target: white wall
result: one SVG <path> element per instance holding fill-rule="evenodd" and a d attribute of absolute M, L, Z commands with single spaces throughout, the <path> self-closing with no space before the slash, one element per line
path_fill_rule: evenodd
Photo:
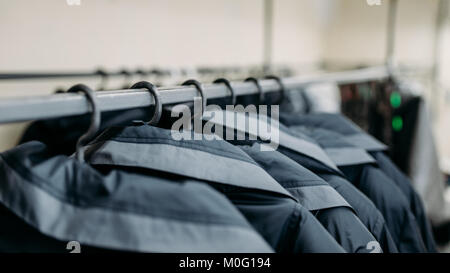
<path fill-rule="evenodd" d="M 258 64 L 262 61 L 263 23 L 263 0 L 136 0 L 132 1 L 120 0 L 110 0 L 82 1 L 80 6 L 68 6 L 65 0 L 44 0 L 38 1 L 16 0 L 0 0 L 0 36 L 3 40 L 0 44 L 0 70 L 36 70 L 75 69 L 86 70 L 100 65 L 106 68 L 116 69 L 121 66 L 156 65 L 164 66 L 211 65 L 237 65 Z M 321 36 L 315 1 L 303 0 L 276 0 L 274 20 L 274 61 L 283 63 L 290 61 L 312 63 L 316 62 L 321 58 L 320 42 Z"/>
<path fill-rule="evenodd" d="M 338 4 L 334 19 L 325 32 L 324 41 L 325 48 L 323 57 L 326 62 L 333 63 L 341 63 L 349 65 L 370 64 L 380 64 L 385 61 L 386 49 L 387 27 L 389 0 L 383 0 L 380 6 L 369 6 L 365 0 L 336 0 Z M 438 0 L 398 0 L 394 55 L 396 63 L 417 66 L 431 67 L 433 60 L 432 56 L 434 39 L 434 31 L 438 4 Z"/>
<path fill-rule="evenodd" d="M 65 0 L 29 1 L 25 0 L 1 0 L 0 34 L 3 41 L 0 45 L 1 70 L 90 69 L 97 65 L 115 69 L 122 66 L 151 65 L 173 65 L 224 64 L 239 64 L 256 63 L 260 61 L 262 53 L 260 46 L 254 46 L 262 43 L 262 2 L 258 0 L 212 0 L 175 0 L 153 1 L 136 0 L 132 1 L 120 0 L 110 0 L 82 1 L 80 6 L 68 6 Z"/>
<path fill-rule="evenodd" d="M 421 67 L 431 67 L 433 60 L 433 52 L 436 20 L 438 5 L 438 0 L 399 0 L 396 26 L 395 53 L 396 62 Z"/>
<path fill-rule="evenodd" d="M 131 69 L 141 67 L 148 68 L 152 66 L 171 67 L 183 67 L 205 65 L 254 65 L 263 63 L 263 0 L 81 0 L 81 6 L 68 6 L 65 0 L 0 0 L 0 72 L 23 71 L 90 71 L 100 67 L 115 70 L 125 67 Z M 322 1 L 298 0 L 274 0 L 273 51 L 274 63 L 284 63 L 310 66 L 319 63 L 322 55 L 320 24 L 315 14 L 321 12 L 316 3 Z M 93 87 L 98 86 L 99 81 L 90 79 L 62 79 L 50 81 L 37 80 L 0 82 L 0 97 L 37 95 L 53 93 L 56 87 L 66 88 L 80 81 Z M 13 147 L 25 124 L 0 126 L 0 151 Z"/>
<path fill-rule="evenodd" d="M 327 1 L 319 0 L 312 1 L 284 0 L 274 0 L 274 33 L 272 42 L 273 52 L 273 62 L 281 64 L 311 66 L 315 65 L 322 60 L 323 48 L 323 20 L 322 15 L 325 7 L 317 4 L 321 2 L 325 3 Z"/>
<path fill-rule="evenodd" d="M 323 58 L 326 63 L 336 63 L 350 66 L 364 64 L 380 64 L 384 61 L 385 51 L 385 41 L 388 4 L 384 3 L 379 6 L 370 6 L 363 0 L 336 0 L 338 3 L 333 20 L 324 32 L 324 44 L 325 48 Z"/>
<path fill-rule="evenodd" d="M 149 67 L 153 66 L 168 67 L 210 66 L 257 65 L 263 63 L 263 0 L 128 0 L 97 0 L 93 1 L 81 0 L 81 6 L 68 6 L 65 0 L 44 0 L 38 1 L 16 0 L 0 0 L 0 71 L 91 71 L 99 67 L 110 69 Z M 320 15 L 323 11 L 317 4 L 328 0 L 274 0 L 273 53 L 273 63 L 310 66 L 320 62 L 322 54 L 322 39 Z M 37 90 L 33 94 L 54 92 L 54 86 L 68 86 L 78 81 L 68 81 L 64 79 L 59 81 L 0 82 L 0 97 L 14 95 L 30 95 L 29 89 Z"/>

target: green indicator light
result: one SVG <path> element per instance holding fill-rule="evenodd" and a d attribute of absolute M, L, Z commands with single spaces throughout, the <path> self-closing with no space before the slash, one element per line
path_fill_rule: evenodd
<path fill-rule="evenodd" d="M 393 108 L 398 108 L 401 104 L 402 100 L 401 95 L 397 92 L 393 92 L 390 97 L 390 102 Z"/>
<path fill-rule="evenodd" d="M 401 131 L 403 127 L 403 121 L 402 117 L 398 116 L 394 116 L 396 117 L 393 117 L 392 122 L 392 126 L 395 132 L 396 131 Z"/>

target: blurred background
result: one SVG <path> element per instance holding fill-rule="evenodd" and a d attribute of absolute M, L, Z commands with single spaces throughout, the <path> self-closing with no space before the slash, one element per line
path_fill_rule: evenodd
<path fill-rule="evenodd" d="M 388 64 L 405 70 L 403 77 L 426 102 L 430 117 L 429 122 L 438 158 L 437 168 L 445 175 L 450 173 L 450 66 L 450 0 L 201 0 L 95 0 L 44 0 L 38 1 L 16 0 L 0 0 L 0 73 L 95 71 L 100 68 L 106 71 L 114 71 L 159 68 L 169 71 L 168 83 L 175 82 L 176 77 L 189 76 L 198 72 L 200 68 L 241 68 L 232 72 L 240 75 L 256 69 L 288 70 L 290 75 L 304 75 L 327 71 L 337 71 Z M 49 94 L 80 82 L 94 87 L 102 84 L 102 77 L 8 80 L 0 80 L 0 98 Z M 0 125 L 0 152 L 16 145 L 28 123 Z M 116 89 L 124 84 L 133 82 L 138 76 L 124 73 L 109 80 L 105 88 Z"/>

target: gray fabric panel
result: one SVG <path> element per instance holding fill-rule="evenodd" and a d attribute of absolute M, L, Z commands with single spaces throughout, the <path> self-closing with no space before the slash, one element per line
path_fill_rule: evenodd
<path fill-rule="evenodd" d="M 110 140 L 94 147 L 97 149 L 90 157 L 89 164 L 97 164 L 116 165 L 147 168 L 171 173 L 208 181 L 242 187 L 262 190 L 274 192 L 288 196 L 295 199 L 268 174 L 260 167 L 251 163 L 217 155 L 197 150 L 164 144 L 132 143 L 119 142 Z"/>
<path fill-rule="evenodd" d="M 288 191 L 298 199 L 300 204 L 301 204 L 310 211 L 330 208 L 337 207 L 348 207 L 354 210 L 341 195 L 335 191 L 335 189 L 329 186 L 323 185 L 321 186 L 308 186 L 292 188 L 288 188 Z"/>
<path fill-rule="evenodd" d="M 267 244 L 255 231 L 236 226 L 231 226 L 204 224 L 145 216 L 129 213 L 113 211 L 97 208 L 81 208 L 62 202 L 39 187 L 25 181 L 4 164 L 0 164 L 0 171 L 6 173 L 9 179 L 0 183 L 0 200 L 3 204 L 28 223 L 36 228 L 41 232 L 51 237 L 64 241 L 76 240 L 83 244 L 111 249 L 145 252 L 273 252 Z"/>
<path fill-rule="evenodd" d="M 324 150 L 337 166 L 343 166 L 356 165 L 363 164 L 374 163 L 377 161 L 373 157 L 364 150 L 360 148 L 345 147 L 341 148 L 325 148 Z"/>
<path fill-rule="evenodd" d="M 308 156 L 324 164 L 333 169 L 337 170 L 337 167 L 333 161 L 329 157 L 323 149 L 318 145 L 290 135 L 280 131 L 280 139 L 281 145 L 297 152 Z"/>
<path fill-rule="evenodd" d="M 270 139 L 271 143 L 280 145 L 287 148 L 308 156 L 319 161 L 337 171 L 337 167 L 320 146 L 288 134 L 279 129 L 279 123 L 276 119 L 271 119 L 270 124 L 258 118 L 254 115 L 249 115 L 244 118 L 245 114 L 237 112 L 223 111 L 225 116 L 225 120 L 234 120 L 234 115 L 240 116 L 235 124 L 237 128 L 232 128 L 241 132 L 245 132 L 254 137 L 259 137 L 262 139 Z M 246 126 L 245 122 L 246 118 L 253 124 L 264 123 L 266 128 L 271 128 L 269 132 L 276 132 L 274 135 L 264 130 L 259 130 L 254 126 Z M 225 121 L 218 116 L 220 115 L 214 115 L 208 114 L 207 116 L 214 116 L 208 121 L 221 125 L 230 127 L 229 124 L 224 124 Z M 269 117 L 263 117 L 269 120 Z"/>
<path fill-rule="evenodd" d="M 359 134 L 345 135 L 346 140 L 356 146 L 364 149 L 368 151 L 382 151 L 387 150 L 387 146 L 379 141 L 373 137 L 364 133 Z"/>

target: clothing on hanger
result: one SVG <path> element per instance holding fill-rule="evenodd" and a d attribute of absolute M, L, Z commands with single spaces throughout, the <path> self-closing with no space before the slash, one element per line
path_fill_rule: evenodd
<path fill-rule="evenodd" d="M 208 104 L 218 104 L 222 110 L 206 111 L 200 121 L 201 125 L 214 125 L 213 135 L 204 134 L 194 126 L 177 131 L 170 130 L 176 120 L 171 115 L 174 105 L 163 104 L 162 117 L 157 125 L 132 122 L 136 120 L 147 120 L 154 107 L 139 108 L 102 113 L 101 125 L 94 140 L 84 147 L 84 163 L 77 161 L 74 155 L 78 140 L 89 126 L 90 114 L 38 121 L 29 126 L 17 147 L 0 155 L 0 219 L 8 223 L 0 227 L 0 252 L 39 252 L 39 244 L 47 252 L 66 252 L 67 241 L 79 241 L 86 252 L 198 252 L 359 253 L 436 252 L 436 247 L 427 216 L 419 196 L 407 176 L 385 154 L 400 134 L 392 134 L 392 141 L 382 143 L 386 130 L 373 130 L 380 125 L 386 127 L 386 116 L 370 115 L 374 111 L 379 114 L 378 104 L 365 104 L 374 100 L 372 87 L 367 84 L 349 84 L 343 91 L 343 112 L 354 111 L 364 112 L 358 126 L 337 112 L 339 101 L 324 100 L 317 92 L 327 92 L 327 100 L 339 94 L 335 83 L 322 83 L 289 90 L 239 96 L 236 103 L 269 105 L 267 114 L 258 109 L 253 113 L 225 108 L 235 96 L 208 99 Z M 235 139 L 224 138 L 219 127 L 227 134 L 231 132 Z M 275 104 L 284 96 L 279 113 Z M 192 110 L 194 103 L 186 102 L 187 106 Z M 365 122 L 370 119 L 374 121 L 371 127 Z M 377 138 L 367 134 L 365 130 L 372 132 Z M 204 92 L 203 103 L 208 96 Z"/>
<path fill-rule="evenodd" d="M 93 167 L 111 170 L 118 169 L 139 173 L 149 173 L 158 172 L 171 175 L 173 174 L 202 181 L 220 191 L 232 202 L 276 252 L 287 253 L 298 253 L 345 252 L 342 248 L 311 213 L 305 208 L 287 191 L 282 187 L 244 152 L 238 148 L 222 140 L 205 140 L 202 135 L 191 132 L 185 132 L 191 135 L 191 140 L 174 140 L 171 135 L 174 131 L 143 125 L 144 126 L 117 127 L 108 129 L 88 146 L 86 152 L 87 160 Z"/>
<path fill-rule="evenodd" d="M 414 216 L 419 226 L 421 234 L 428 251 L 435 252 L 436 248 L 428 218 L 426 216 L 425 210 L 420 197 L 413 187 L 411 182 L 383 153 L 384 150 L 377 140 L 369 136 L 360 136 L 364 133 L 359 129 L 349 120 L 343 116 L 332 114 L 314 114 L 298 116 L 298 118 L 281 114 L 282 118 L 287 123 L 292 125 L 299 124 L 310 127 L 328 129 L 329 131 L 324 133 L 325 137 L 331 131 L 342 134 L 341 141 L 345 142 L 349 145 L 354 145 L 362 148 L 369 152 L 376 160 L 378 165 L 384 174 L 388 176 L 393 183 L 402 191 L 403 195 L 407 198 L 410 209 Z M 355 135 L 360 135 L 357 138 L 364 141 L 355 141 Z M 334 136 L 336 141 L 340 137 Z"/>
<path fill-rule="evenodd" d="M 323 180 L 298 164 L 282 154 L 276 151 L 261 151 L 260 144 L 256 143 L 251 146 L 239 146 L 249 155 L 279 183 L 295 197 L 299 200 L 299 202 L 311 212 L 346 251 L 353 253 L 368 253 L 373 250 L 368 248 L 369 242 L 377 242 L 373 236 L 366 228 L 356 215 L 352 207 L 346 202 L 342 196 Z"/>
<path fill-rule="evenodd" d="M 317 113 L 305 115 L 295 115 L 281 112 L 280 115 L 280 122 L 288 127 L 296 125 L 312 127 L 317 127 L 331 130 L 336 132 L 345 136 L 346 141 L 350 142 L 355 146 L 359 147 L 368 151 L 387 151 L 387 146 L 366 133 L 355 124 L 345 117 L 339 114 L 323 113 Z"/>
<path fill-rule="evenodd" d="M 350 182 L 346 181 L 343 177 L 343 173 L 329 166 L 329 165 L 314 159 L 303 153 L 279 146 L 277 151 L 280 152 L 316 174 L 323 178 L 322 176 L 326 177 L 324 180 L 340 194 L 353 208 L 362 222 L 382 246 L 383 251 L 394 253 L 398 251 L 397 247 L 392 238 L 382 215 L 371 201 L 354 187 Z M 252 145 L 256 143 L 266 144 L 263 141 L 246 139 L 247 140 L 227 140 L 231 143 L 238 145 Z M 310 145 L 315 145 L 321 149 L 317 143 L 309 137 L 302 135 L 304 141 L 308 141 Z M 300 134 L 296 132 L 295 137 L 299 137 Z M 294 136 L 292 131 L 290 136 Z M 289 129 L 284 130 L 289 131 Z"/>
<path fill-rule="evenodd" d="M 426 251 L 420 231 L 418 228 L 417 222 L 409 207 L 409 202 L 401 191 L 390 178 L 385 175 L 382 171 L 371 163 L 356 163 L 351 165 L 340 166 L 340 170 L 342 170 L 346 178 L 371 199 L 383 215 L 397 245 L 401 252 L 422 252 Z M 353 146 L 345 140 L 345 137 L 339 136 L 339 134 L 325 129 L 317 128 L 306 129 L 305 127 L 293 126 L 291 130 L 299 130 L 313 138 L 323 147 L 332 148 L 349 147 Z"/>
<path fill-rule="evenodd" d="M 64 246 L 70 241 L 78 241 L 84 250 L 100 251 L 153 252 L 272 252 L 273 250 L 253 228 L 237 209 L 221 194 L 210 187 L 194 179 L 186 179 L 179 177 L 166 178 L 155 174 L 140 175 L 135 173 L 113 170 L 102 173 L 83 163 L 78 162 L 75 158 L 62 155 L 52 156 L 44 144 L 35 141 L 26 143 L 0 154 L 0 201 L 1 205 L 0 250 L 8 252 L 68 252 Z"/>

